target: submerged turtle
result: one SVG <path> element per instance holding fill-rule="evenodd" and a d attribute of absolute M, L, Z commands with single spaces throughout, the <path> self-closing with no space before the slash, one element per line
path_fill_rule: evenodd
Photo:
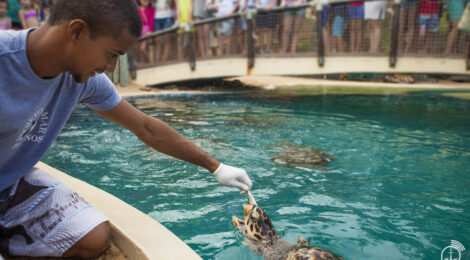
<path fill-rule="evenodd" d="M 247 246 L 255 253 L 267 260 L 337 260 L 344 259 L 322 249 L 310 246 L 309 242 L 303 238 L 297 239 L 296 243 L 294 246 L 284 239 L 277 235 L 275 230 L 266 212 L 256 205 L 256 203 L 250 193 L 248 193 L 249 203 L 244 205 L 244 220 L 240 219 L 235 216 L 232 217 L 232 224 L 238 229 L 245 239 L 243 243 Z"/>
<path fill-rule="evenodd" d="M 286 148 L 277 152 L 276 151 L 276 156 L 270 159 L 276 162 L 283 164 L 304 166 L 323 167 L 327 166 L 330 162 L 335 160 L 335 157 L 332 156 L 323 152 L 319 149 L 313 147 L 305 146 L 301 146 L 291 143 L 287 143 L 283 142 L 276 145 Z"/>

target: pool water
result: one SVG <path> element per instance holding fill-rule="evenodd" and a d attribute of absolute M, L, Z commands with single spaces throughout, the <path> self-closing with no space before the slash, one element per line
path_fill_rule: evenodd
<path fill-rule="evenodd" d="M 437 92 L 409 92 L 393 94 L 343 95 L 321 95 L 306 88 L 301 91 L 265 91 L 233 94 L 156 98 L 134 98 L 129 101 L 145 112 L 166 122 L 223 163 L 245 168 L 254 182 L 253 194 L 259 204 L 269 215 L 278 234 L 292 243 L 298 237 L 305 237 L 314 245 L 351 259 L 439 259 L 442 250 L 454 239 L 470 249 L 470 101 L 444 96 Z M 160 222 L 177 235 L 205 259 L 261 259 L 242 244 L 231 223 L 232 214 L 242 218 L 246 198 L 233 189 L 220 186 L 212 175 L 203 169 L 158 153 L 142 144 L 133 134 L 103 119 L 87 108 L 77 107 L 64 130 L 43 161 L 55 167 L 117 196 Z M 314 147 L 337 158 L 324 168 L 284 165 L 272 160 L 281 142 Z M 461 253 L 468 258 L 468 250 Z"/>

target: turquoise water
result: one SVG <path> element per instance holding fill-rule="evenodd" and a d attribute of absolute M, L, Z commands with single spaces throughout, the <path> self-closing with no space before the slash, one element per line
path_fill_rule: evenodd
<path fill-rule="evenodd" d="M 259 204 L 269 215 L 278 233 L 292 243 L 299 236 L 307 238 L 312 244 L 351 259 L 439 259 L 442 249 L 450 244 L 450 240 L 457 240 L 470 250 L 470 102 L 430 93 L 420 92 L 391 95 L 314 95 L 304 90 L 302 95 L 286 92 L 271 91 L 221 95 L 159 98 L 135 98 L 130 101 L 143 111 L 168 123 L 212 155 L 224 163 L 245 168 L 253 180 L 253 194 Z M 235 190 L 220 186 L 211 174 L 202 169 L 155 152 L 138 141 L 131 133 L 101 118 L 87 108 L 78 107 L 60 136 L 43 161 L 113 194 L 159 221 L 182 239 L 205 259 L 261 259 L 239 242 L 231 222 L 232 214 L 242 218 L 246 198 Z M 295 167 L 279 164 L 271 159 L 278 150 L 277 142 L 286 142 L 319 148 L 337 159 L 324 168 Z M 468 250 L 464 252 L 464 259 L 469 257 Z"/>

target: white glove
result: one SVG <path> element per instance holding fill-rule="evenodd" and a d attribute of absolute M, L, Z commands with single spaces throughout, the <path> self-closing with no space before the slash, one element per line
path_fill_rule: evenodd
<path fill-rule="evenodd" d="M 219 167 L 213 173 L 219 183 L 225 186 L 230 187 L 234 187 L 238 188 L 244 193 L 250 190 L 252 186 L 252 182 L 248 176 L 245 170 L 220 163 Z"/>

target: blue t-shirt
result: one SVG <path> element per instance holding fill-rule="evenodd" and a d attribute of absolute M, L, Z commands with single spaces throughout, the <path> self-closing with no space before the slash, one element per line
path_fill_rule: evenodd
<path fill-rule="evenodd" d="M 68 72 L 60 74 L 54 78 L 48 79 L 40 78 L 32 69 L 28 61 L 26 53 L 26 43 L 27 35 L 32 29 L 20 31 L 0 31 L 0 192 L 13 184 L 35 165 L 47 151 L 63 127 L 77 103 L 81 103 L 95 110 L 103 111 L 111 109 L 118 105 L 121 99 L 110 80 L 103 74 L 97 75 L 91 78 L 85 83 L 77 83 Z"/>

